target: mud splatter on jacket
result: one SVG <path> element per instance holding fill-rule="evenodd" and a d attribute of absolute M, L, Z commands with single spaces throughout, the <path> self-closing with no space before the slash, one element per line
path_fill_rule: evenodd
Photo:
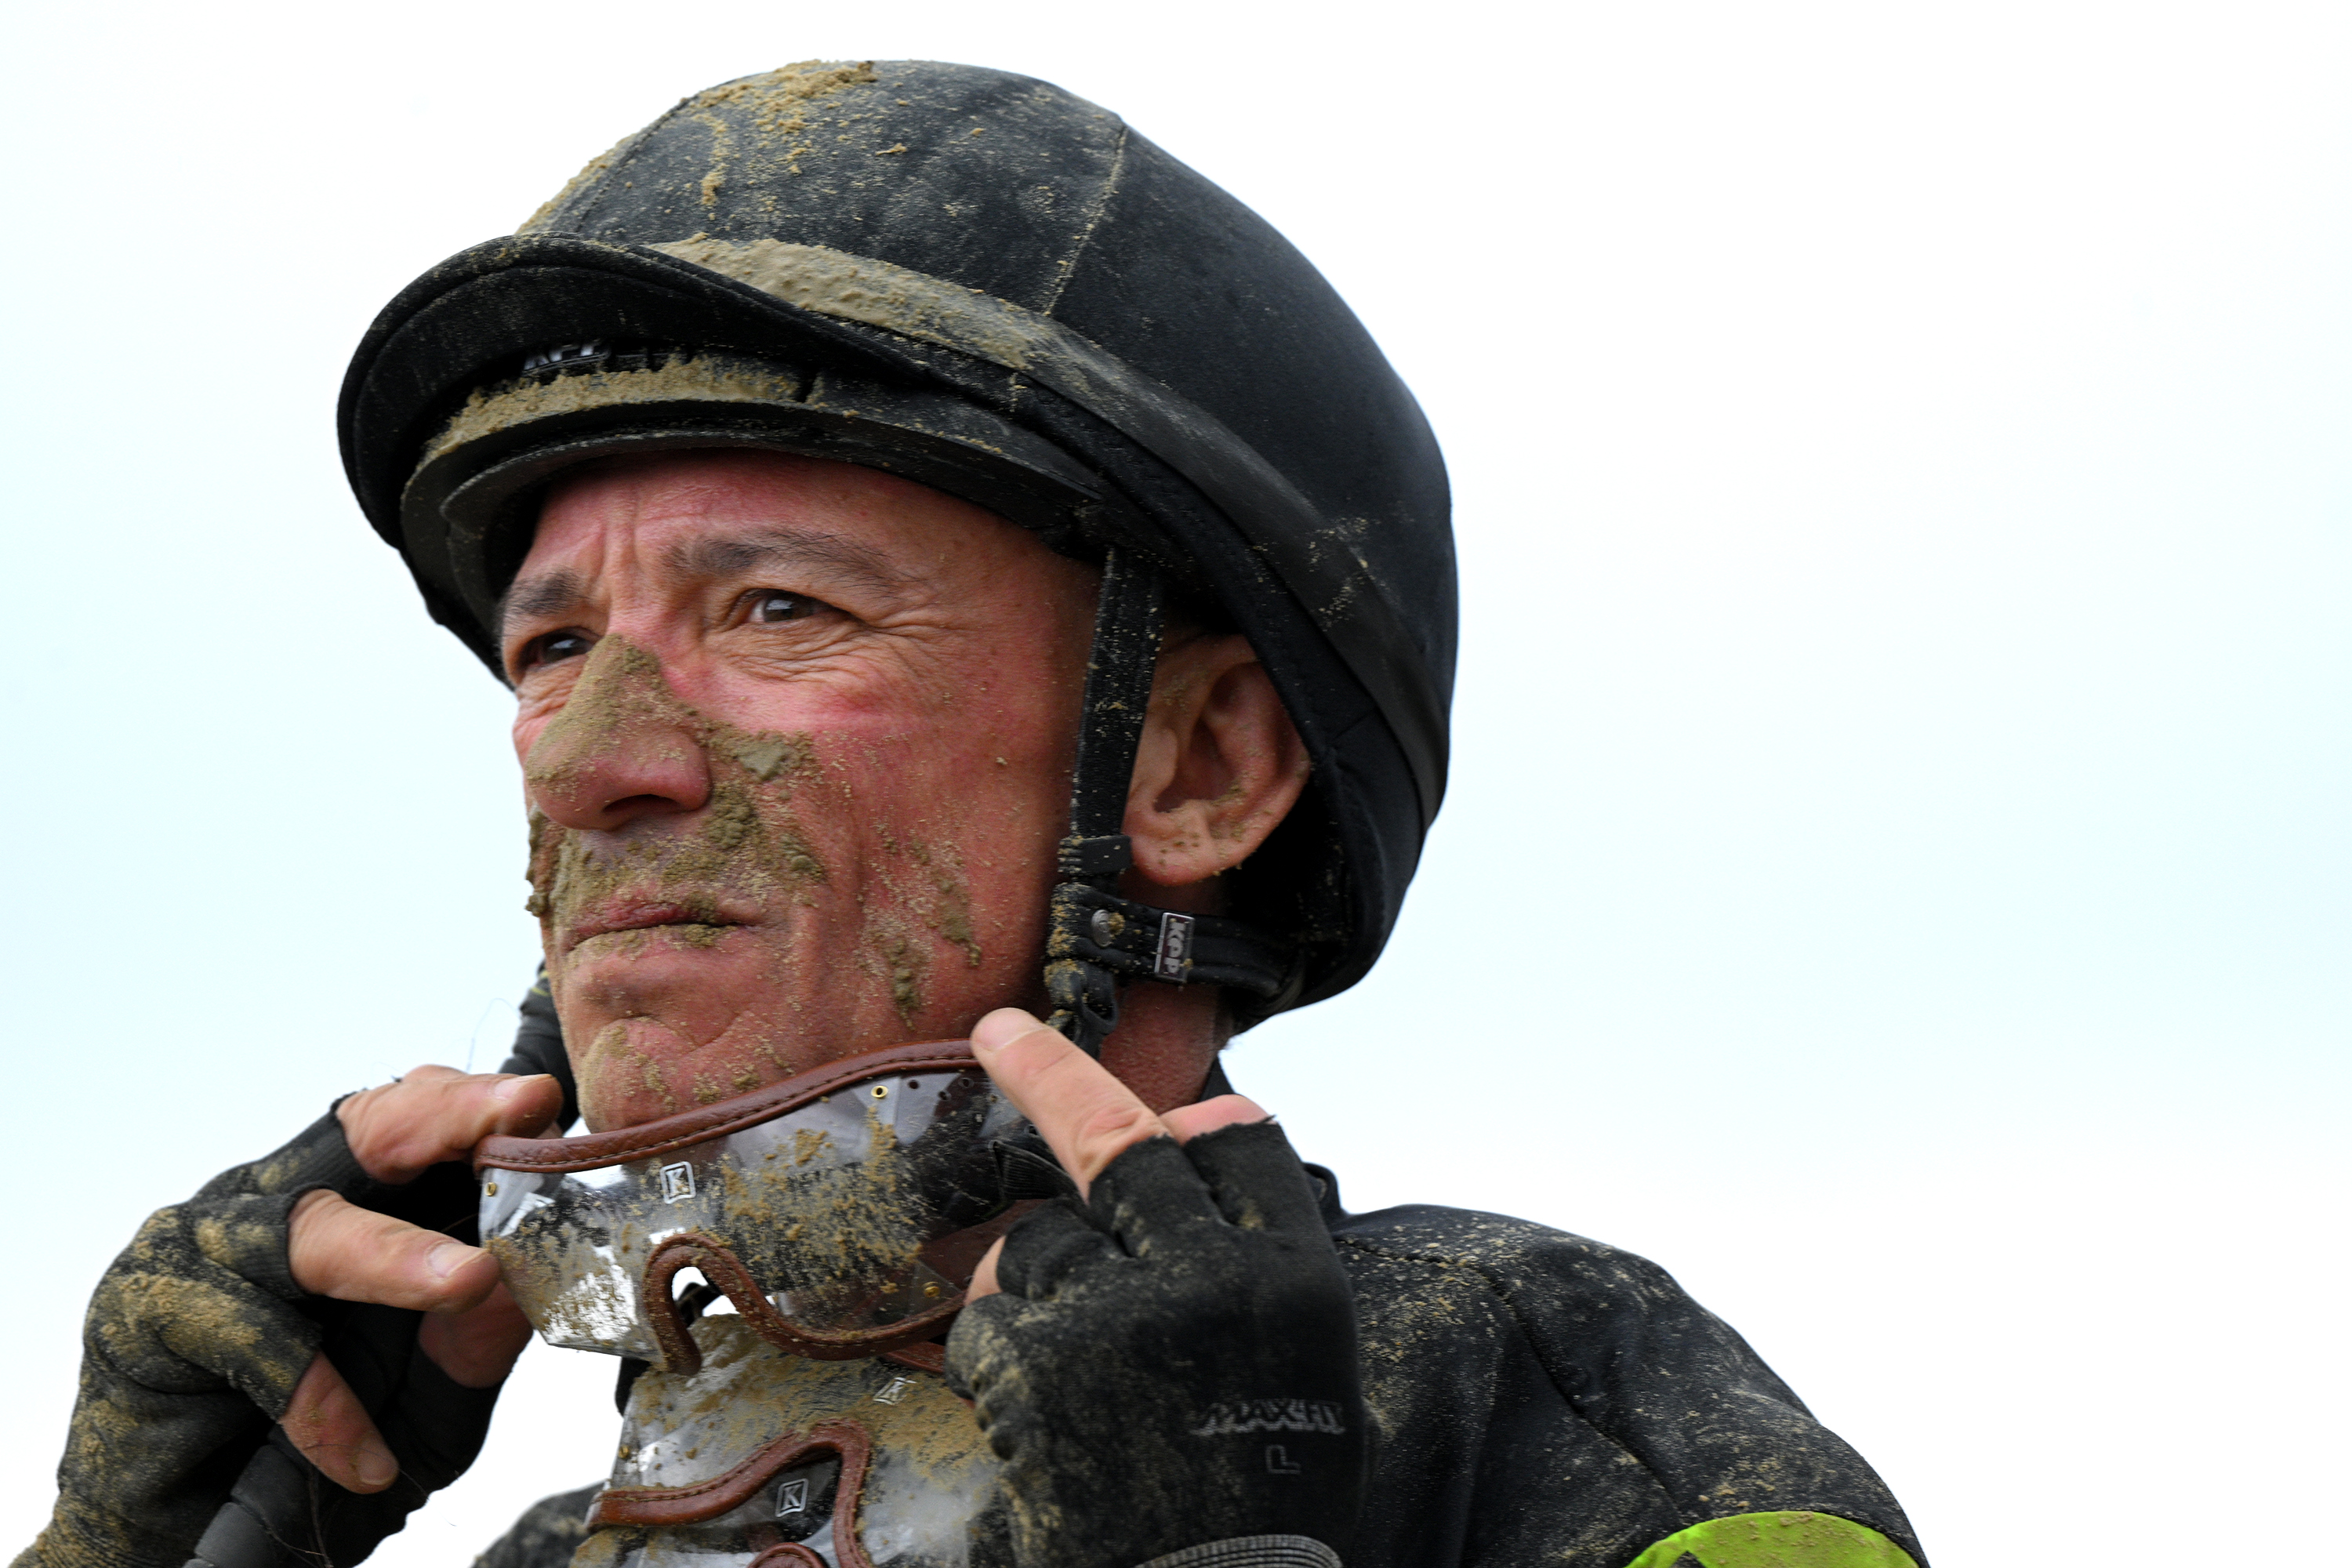
<path fill-rule="evenodd" d="M 1325 1215 L 1357 1297 L 1368 1403 L 1379 1435 L 1371 1487 L 1348 1568 L 1905 1568 L 1925 1563 L 1901 1507 L 1859 1454 L 1821 1425 L 1732 1329 L 1690 1299 L 1657 1265 L 1599 1243 L 1512 1217 L 1424 1205 L 1348 1215 L 1328 1171 L 1307 1167 L 1322 1182 Z M 484 1556 L 494 1568 L 563 1568 L 579 1537 L 548 1528 L 544 1503 Z"/>
<path fill-rule="evenodd" d="M 1682 1568 L 1685 1556 L 1706 1568 L 1886 1568 L 1924 1560 L 1899 1505 L 1862 1457 L 1823 1426 L 1729 1326 L 1697 1304 L 1656 1264 L 1601 1244 L 1516 1218 L 1420 1205 L 1347 1215 L 1327 1184 L 1327 1217 L 1358 1300 L 1368 1402 L 1381 1433 L 1373 1482 L 1349 1568 L 1556 1564 L 1562 1568 Z"/>

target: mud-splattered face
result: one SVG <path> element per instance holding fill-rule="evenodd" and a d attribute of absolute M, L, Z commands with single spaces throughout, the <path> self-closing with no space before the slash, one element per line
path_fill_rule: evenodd
<path fill-rule="evenodd" d="M 1092 574 L 1001 519 L 922 486 L 856 467 L 760 453 L 709 450 L 580 469 L 552 493 L 508 603 L 502 646 L 520 698 L 514 734 L 532 809 L 530 876 L 554 990 L 591 1126 L 609 1130 L 736 1094 L 845 1055 L 909 1039 L 961 1036 L 988 1008 L 1034 1000 L 1036 964 L 1092 611 Z"/>

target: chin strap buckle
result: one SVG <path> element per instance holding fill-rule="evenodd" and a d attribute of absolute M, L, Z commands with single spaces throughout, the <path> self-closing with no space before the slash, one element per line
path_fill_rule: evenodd
<path fill-rule="evenodd" d="M 1126 979 L 1151 979 L 1171 984 L 1206 984 L 1234 988 L 1264 1000 L 1281 994 L 1295 957 L 1292 946 L 1237 920 L 1161 910 L 1088 884 L 1065 881 L 1053 890 L 1047 951 L 1049 969 L 1061 964 Z M 1111 997 L 1110 1016 L 1116 1017 L 1115 985 L 1101 987 Z"/>

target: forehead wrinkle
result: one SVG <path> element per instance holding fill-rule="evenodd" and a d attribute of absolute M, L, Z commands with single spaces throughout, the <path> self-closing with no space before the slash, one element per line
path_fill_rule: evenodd
<path fill-rule="evenodd" d="M 862 542 L 818 530 L 780 526 L 730 537 L 697 539 L 675 543 L 664 550 L 664 564 L 682 576 L 723 578 L 736 576 L 767 566 L 812 566 L 878 594 L 890 594 L 905 587 L 913 578 L 881 552 Z"/>

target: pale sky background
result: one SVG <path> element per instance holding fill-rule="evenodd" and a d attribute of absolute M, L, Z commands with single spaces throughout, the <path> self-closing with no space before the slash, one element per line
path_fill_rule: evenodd
<path fill-rule="evenodd" d="M 11 747 L 5 986 L 21 1219 L 0 1324 L 11 1370 L 0 1469 L 0 1547 L 13 1552 L 46 1512 L 89 1285 L 144 1213 L 295 1131 L 337 1094 L 429 1060 L 495 1066 L 533 957 L 502 692 L 425 615 L 341 486 L 331 415 L 344 359 L 376 309 L 434 260 L 511 227 L 590 156 L 697 88 L 798 58 L 935 57 L 1030 72 L 1097 100 L 1253 204 L 1326 268 L 1425 401 L 1455 473 L 1466 611 L 1453 794 L 1389 958 L 1353 994 L 1244 1037 L 1230 1068 L 1363 1207 L 1423 1199 L 1520 1213 L 1654 1256 L 1734 1325 L 1896 1489 L 1940 1568 L 2347 1562 L 2306 1530 L 2342 1508 L 2347 884 L 2347 519 L 2352 519 L 2352 12 L 2338 5 L 1139 4 L 131 5 L 13 7 L 4 439 L 12 561 L 0 691 Z M 534 1347 L 479 1468 L 374 1561 L 460 1568 L 531 1498 L 601 1474 L 612 1442 L 608 1361 Z"/>

